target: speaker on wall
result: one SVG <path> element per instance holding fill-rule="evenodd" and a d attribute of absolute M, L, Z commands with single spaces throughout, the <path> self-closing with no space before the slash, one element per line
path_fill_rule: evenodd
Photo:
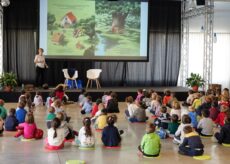
<path fill-rule="evenodd" d="M 197 2 L 197 6 L 200 6 L 205 5 L 205 0 L 196 0 Z"/>

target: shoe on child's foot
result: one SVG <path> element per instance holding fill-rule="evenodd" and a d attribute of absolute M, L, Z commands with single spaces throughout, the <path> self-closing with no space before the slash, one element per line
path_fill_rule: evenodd
<path fill-rule="evenodd" d="M 173 143 L 177 145 L 179 145 L 179 143 L 174 139 L 173 138 Z"/>

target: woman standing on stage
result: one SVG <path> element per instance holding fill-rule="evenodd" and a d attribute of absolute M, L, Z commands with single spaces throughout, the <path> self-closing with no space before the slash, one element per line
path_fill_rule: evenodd
<path fill-rule="evenodd" d="M 45 69 L 49 67 L 48 66 L 45 61 L 45 58 L 43 54 L 44 50 L 41 48 L 38 49 L 38 54 L 36 54 L 34 61 L 34 62 L 36 66 L 36 85 L 38 86 L 42 86 L 44 83 L 44 79 Z"/>

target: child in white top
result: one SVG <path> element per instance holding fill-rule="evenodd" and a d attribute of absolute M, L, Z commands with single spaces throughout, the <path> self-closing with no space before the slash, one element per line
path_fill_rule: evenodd
<path fill-rule="evenodd" d="M 91 127 L 91 121 L 89 117 L 85 117 L 83 120 L 83 127 L 80 129 L 78 137 L 75 137 L 74 145 L 75 143 L 76 145 L 81 147 L 85 147 L 89 148 L 90 147 L 94 147 L 95 143 L 95 141 L 93 133 Z"/>
<path fill-rule="evenodd" d="M 150 111 L 150 112 L 156 116 L 160 116 L 161 115 L 161 111 L 160 111 L 162 104 L 162 97 L 158 95 L 157 94 L 156 99 L 154 102 L 153 100 L 151 104 L 152 108 Z"/>
<path fill-rule="evenodd" d="M 36 105 L 34 106 L 38 106 L 43 105 L 43 100 L 41 94 L 41 92 L 36 92 L 36 95 L 35 95 L 33 103 Z"/>
<path fill-rule="evenodd" d="M 129 117 L 127 118 L 132 117 L 133 117 L 134 113 L 138 108 L 137 104 L 135 103 L 133 103 L 133 97 L 131 96 L 127 97 L 126 98 L 126 102 L 128 107 L 125 111 L 126 117 Z"/>
<path fill-rule="evenodd" d="M 81 107 L 82 107 L 86 98 L 86 94 L 85 89 L 81 89 L 80 94 L 78 98 L 78 102 Z"/>
<path fill-rule="evenodd" d="M 173 116 L 171 115 L 176 114 L 178 116 L 178 120 L 181 120 L 181 107 L 179 102 L 177 101 L 173 101 L 172 104 L 172 108 L 170 112 L 170 116 Z"/>
<path fill-rule="evenodd" d="M 64 129 L 62 128 L 60 128 L 61 122 L 58 118 L 54 118 L 52 122 L 52 126 L 49 130 L 48 128 L 48 135 L 47 142 L 46 144 L 50 146 L 56 146 L 62 148 L 64 145 L 65 136 L 64 135 Z"/>
<path fill-rule="evenodd" d="M 182 122 L 179 126 L 176 132 L 175 133 L 174 140 L 172 141 L 176 144 L 180 144 L 183 143 L 184 137 L 184 132 L 183 130 L 185 126 L 191 126 L 192 128 L 191 119 L 188 115 L 183 115 L 182 120 Z"/>

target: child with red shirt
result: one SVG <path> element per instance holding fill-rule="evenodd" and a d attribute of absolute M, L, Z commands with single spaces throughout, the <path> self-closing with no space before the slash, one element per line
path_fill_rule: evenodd
<path fill-rule="evenodd" d="M 222 95 L 221 97 L 221 101 L 218 102 L 219 106 L 226 105 L 224 106 L 230 107 L 229 97 L 227 96 Z"/>
<path fill-rule="evenodd" d="M 167 89 L 167 90 L 164 91 L 165 96 L 163 98 L 163 105 L 167 105 L 169 101 L 171 98 L 171 91 Z"/>
<path fill-rule="evenodd" d="M 224 105 L 223 104 L 220 108 L 220 112 L 217 117 L 215 121 L 215 123 L 221 126 L 224 126 L 224 121 L 226 116 L 226 112 L 229 111 L 229 107 L 228 107 Z"/>
<path fill-rule="evenodd" d="M 101 102 L 102 104 L 102 100 L 101 99 L 97 99 L 96 102 L 96 103 L 93 107 L 91 114 L 92 117 L 94 117 L 98 110 L 98 107 Z"/>

